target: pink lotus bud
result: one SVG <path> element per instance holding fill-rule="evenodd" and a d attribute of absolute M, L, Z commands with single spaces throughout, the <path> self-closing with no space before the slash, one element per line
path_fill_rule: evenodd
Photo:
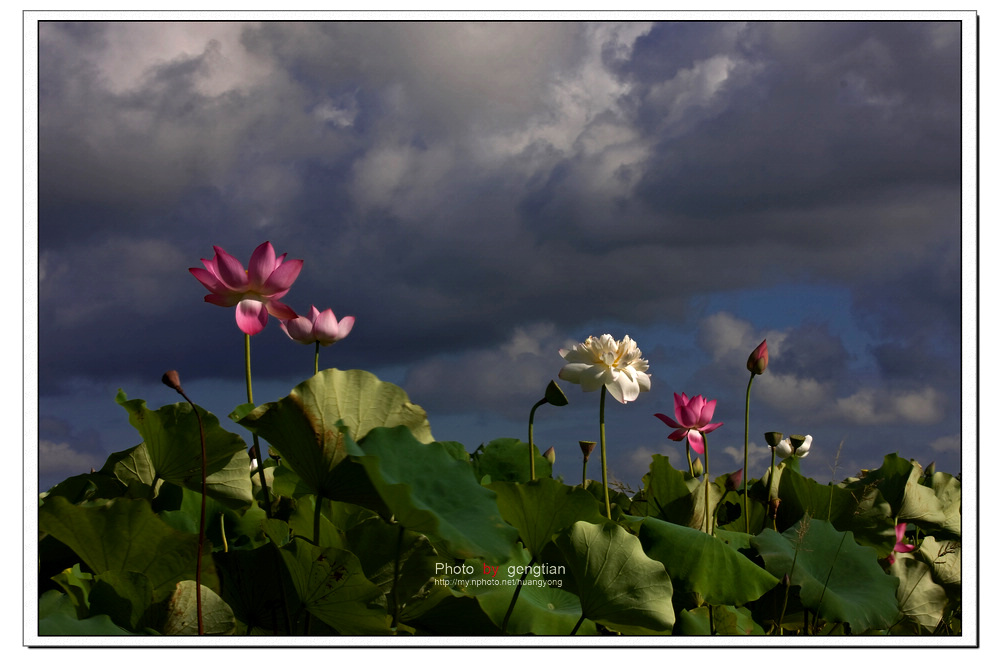
<path fill-rule="evenodd" d="M 554 447 L 551 447 L 545 451 L 543 455 L 544 458 L 549 461 L 550 464 L 554 465 L 556 456 L 555 452 Z"/>
<path fill-rule="evenodd" d="M 750 355 L 747 362 L 747 369 L 752 373 L 756 375 L 763 374 L 767 367 L 768 363 L 768 351 L 765 339 Z"/>
<path fill-rule="evenodd" d="M 734 491 L 738 489 L 742 481 L 743 473 L 743 468 L 729 475 L 728 476 L 726 482 L 726 489 L 729 491 Z"/>

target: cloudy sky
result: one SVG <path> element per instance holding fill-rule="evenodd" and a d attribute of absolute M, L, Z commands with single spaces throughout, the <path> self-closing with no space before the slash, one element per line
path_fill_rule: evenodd
<path fill-rule="evenodd" d="M 637 488 L 654 452 L 683 467 L 683 447 L 653 414 L 672 411 L 674 391 L 715 398 L 722 427 L 708 437 L 714 474 L 742 468 L 746 357 L 766 337 L 771 365 L 754 383 L 751 411 L 751 477 L 760 477 L 768 460 L 764 431 L 814 435 L 804 471 L 825 483 L 877 465 L 891 451 L 953 473 L 961 470 L 963 378 L 963 179 L 963 25 L 955 21 L 673 21 L 659 22 L 40 22 L 37 33 L 37 322 L 38 463 L 42 487 L 102 465 L 107 455 L 140 442 L 114 398 L 118 388 L 154 407 L 177 399 L 158 379 L 175 367 L 189 395 L 247 438 L 225 415 L 245 400 L 242 337 L 232 311 L 203 302 L 207 290 L 188 273 L 218 245 L 244 262 L 263 240 L 305 265 L 284 301 L 301 313 L 313 306 L 358 318 L 351 336 L 320 354 L 323 367 L 363 368 L 402 386 L 427 412 L 436 439 L 462 441 L 469 451 L 497 437 L 527 437 L 527 413 L 562 366 L 559 349 L 592 335 L 632 336 L 650 365 L 652 389 L 630 404 L 607 404 L 610 475 Z M 537 412 L 535 442 L 557 451 L 556 473 L 574 482 L 580 474 L 578 440 L 598 440 L 598 396 L 562 381 L 571 405 Z M 274 320 L 251 341 L 256 402 L 278 400 L 312 372 L 312 349 L 290 341 Z"/>

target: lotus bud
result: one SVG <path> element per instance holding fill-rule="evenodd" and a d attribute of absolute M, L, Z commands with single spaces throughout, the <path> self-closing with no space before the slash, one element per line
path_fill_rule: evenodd
<path fill-rule="evenodd" d="M 584 462 L 589 461 L 590 456 L 596 447 L 597 443 L 593 441 L 579 441 L 579 445 L 584 457 Z"/>
<path fill-rule="evenodd" d="M 551 465 L 554 465 L 556 456 L 555 452 L 554 447 L 551 447 L 544 452 L 543 457 L 548 460 Z"/>
<path fill-rule="evenodd" d="M 179 393 L 183 393 L 179 379 L 179 375 L 176 370 L 169 370 L 163 375 L 161 379 L 164 384 Z"/>
<path fill-rule="evenodd" d="M 557 383 L 553 380 L 548 385 L 545 392 L 545 398 L 548 403 L 555 406 L 564 406 L 568 404 L 568 399 Z"/>
<path fill-rule="evenodd" d="M 725 486 L 728 491 L 736 491 L 740 486 L 743 475 L 743 469 L 741 469 L 728 475 L 726 481 Z"/>
<path fill-rule="evenodd" d="M 769 518 L 776 519 L 777 514 L 780 503 L 780 498 L 774 498 L 769 501 Z"/>
<path fill-rule="evenodd" d="M 927 467 L 924 472 L 925 476 L 931 477 L 935 474 L 936 470 L 935 462 L 931 462 Z"/>
<path fill-rule="evenodd" d="M 773 449 L 777 447 L 783 437 L 783 433 L 779 432 L 766 432 L 764 435 L 765 439 L 769 446 Z"/>
<path fill-rule="evenodd" d="M 693 469 L 693 473 L 695 477 L 700 477 L 704 472 L 704 468 L 700 458 L 694 460 L 692 467 Z"/>
<path fill-rule="evenodd" d="M 752 373 L 756 375 L 762 375 L 766 369 L 768 364 L 768 351 L 765 339 L 750 355 L 747 362 L 747 369 Z"/>

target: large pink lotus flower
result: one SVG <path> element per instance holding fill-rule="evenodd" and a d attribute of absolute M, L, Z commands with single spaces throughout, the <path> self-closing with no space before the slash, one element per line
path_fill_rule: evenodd
<path fill-rule="evenodd" d="M 293 309 L 279 301 L 287 292 L 300 273 L 303 261 L 298 259 L 285 261 L 286 253 L 277 258 L 271 242 L 265 242 L 256 248 L 251 257 L 248 270 L 235 258 L 217 246 L 213 246 L 216 255 L 210 260 L 201 260 L 205 268 L 189 268 L 189 272 L 212 293 L 204 297 L 205 301 L 223 307 L 236 306 L 236 321 L 240 330 L 249 335 L 255 335 L 264 329 L 270 314 L 282 320 L 290 320 L 298 317 Z"/>
<path fill-rule="evenodd" d="M 704 439 L 703 434 L 709 433 L 720 427 L 722 423 L 709 423 L 714 413 L 716 405 L 716 400 L 707 401 L 701 394 L 690 399 L 683 393 L 679 395 L 674 393 L 675 414 L 676 420 L 659 412 L 655 416 L 672 428 L 677 429 L 668 436 L 671 440 L 680 441 L 686 437 L 692 449 L 699 454 L 704 454 Z"/>
<path fill-rule="evenodd" d="M 291 339 L 304 344 L 318 343 L 322 346 L 328 346 L 341 340 L 349 334 L 355 322 L 355 316 L 346 316 L 338 322 L 331 308 L 320 312 L 315 306 L 312 306 L 308 317 L 302 316 L 280 323 L 281 327 Z"/>
<path fill-rule="evenodd" d="M 888 555 L 888 560 L 890 564 L 895 562 L 894 553 L 908 553 L 915 550 L 916 546 L 912 544 L 907 544 L 903 542 L 907 525 L 906 523 L 900 523 L 895 526 L 896 540 L 897 540 L 892 552 Z"/>

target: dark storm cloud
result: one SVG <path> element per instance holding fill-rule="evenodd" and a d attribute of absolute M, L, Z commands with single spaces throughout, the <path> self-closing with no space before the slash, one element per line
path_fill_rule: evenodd
<path fill-rule="evenodd" d="M 376 369 L 404 365 L 407 388 L 425 397 L 427 407 L 517 414 L 560 366 L 556 351 L 567 335 L 593 327 L 695 326 L 693 299 L 722 291 L 795 283 L 847 287 L 874 347 L 859 350 L 821 321 L 775 329 L 725 313 L 704 313 L 699 342 L 708 357 L 677 364 L 720 387 L 745 385 L 745 356 L 767 335 L 784 364 L 760 380 L 761 412 L 777 417 L 799 410 L 820 420 L 872 424 L 941 419 L 940 394 L 953 391 L 959 373 L 953 352 L 932 353 L 951 369 L 948 384 L 928 392 L 932 378 L 912 373 L 925 343 L 956 347 L 959 314 L 960 74 L 958 23 L 329 23 L 223 24 L 42 24 L 39 41 L 39 300 L 40 386 L 49 393 L 72 377 L 153 377 L 183 359 L 185 377 L 240 376 L 243 349 L 232 311 L 203 303 L 204 288 L 186 272 L 219 245 L 245 263 L 262 240 L 306 264 L 285 301 L 301 313 L 311 305 L 358 317 L 352 336 L 323 354 L 335 365 Z M 254 342 L 254 374 L 279 378 L 306 353 L 272 324 Z M 852 378 L 833 362 L 847 355 L 867 367 L 865 378 Z M 653 342 L 641 342 L 655 359 L 671 359 Z M 456 368 L 476 370 L 455 381 Z"/>

